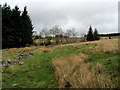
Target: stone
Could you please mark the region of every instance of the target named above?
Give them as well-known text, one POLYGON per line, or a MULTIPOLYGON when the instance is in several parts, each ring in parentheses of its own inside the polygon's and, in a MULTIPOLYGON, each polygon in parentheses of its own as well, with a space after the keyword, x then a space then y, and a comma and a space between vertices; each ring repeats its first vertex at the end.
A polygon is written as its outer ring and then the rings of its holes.
POLYGON ((24 63, 22 62, 17 63, 20 65, 24 65, 24 63))
POLYGON ((32 54, 34 53, 30 52, 31 55, 34 55, 32 54))
POLYGON ((24 56, 24 54, 22 53, 18 56, 24 56))
POLYGON ((6 61, 3 65, 6 67, 8 67, 9 66, 7 62, 6 61))
POLYGON ((14 84, 11 86, 16 86, 18 84, 14 84))
POLYGON ((23 58, 24 54, 22 53, 21 52, 18 56, 20 61, 21 58, 23 58))
POLYGON ((11 60, 9 58, 7 61, 8 64, 11 64, 11 60))

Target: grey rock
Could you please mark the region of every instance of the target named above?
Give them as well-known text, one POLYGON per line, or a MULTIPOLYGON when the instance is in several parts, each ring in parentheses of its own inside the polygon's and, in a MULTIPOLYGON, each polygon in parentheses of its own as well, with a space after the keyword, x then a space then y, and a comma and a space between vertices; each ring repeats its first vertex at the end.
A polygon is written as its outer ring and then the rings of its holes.
POLYGON ((11 64, 11 60, 9 58, 7 61, 8 64, 11 64))
POLYGON ((24 54, 22 53, 18 56, 24 56, 24 54))
POLYGON ((7 62, 6 61, 3 65, 4 67, 8 67, 9 66, 7 62))
POLYGON ((33 55, 32 51, 31 53, 30 51, 30 55, 33 55))
POLYGON ((24 65, 24 63, 22 62, 17 63, 20 65, 24 65))

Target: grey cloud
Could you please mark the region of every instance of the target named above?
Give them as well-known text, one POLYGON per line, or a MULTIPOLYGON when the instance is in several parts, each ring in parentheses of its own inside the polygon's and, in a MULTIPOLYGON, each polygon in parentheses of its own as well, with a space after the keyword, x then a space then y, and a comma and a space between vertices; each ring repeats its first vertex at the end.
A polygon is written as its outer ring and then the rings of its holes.
POLYGON ((99 29, 100 33, 118 32, 117 25, 117 3, 107 2, 97 3, 93 2, 89 3, 81 2, 63 3, 65 4, 60 3, 50 2, 36 2, 34 3, 30 3, 28 6, 29 12, 35 26, 35 29, 38 31, 44 27, 51 27, 57 25, 65 29, 75 27, 78 32, 86 33, 89 26, 90 25, 92 25, 95 29, 95 27, 99 29))
MULTIPOLYGON (((56 25, 58 25, 64 29, 64 30, 69 29, 73 27, 75 27, 77 31, 77 32, 82 33, 87 33, 89 25, 92 25, 93 27, 98 29, 100 33, 118 32, 118 3, 114 2, 81 2, 77 1, 67 2, 67 1, 63 3, 52 0, 48 1, 50 0, 45 1, 44 0, 37 2, 33 2, 23 3, 22 1, 22 5, 20 3, 20 6, 26 5, 27 5, 30 17, 31 17, 34 26, 34 30, 39 31, 44 27, 46 27, 50 28, 56 25)), ((17 5, 19 6, 19 4, 17 5)), ((24 7, 20 7, 22 8, 24 7)))

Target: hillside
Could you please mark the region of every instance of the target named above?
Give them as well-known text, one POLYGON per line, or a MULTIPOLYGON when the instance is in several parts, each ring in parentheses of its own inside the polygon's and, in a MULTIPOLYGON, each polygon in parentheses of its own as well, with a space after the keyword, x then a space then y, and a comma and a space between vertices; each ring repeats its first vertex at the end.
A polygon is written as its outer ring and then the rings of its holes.
POLYGON ((118 39, 106 39, 108 40, 103 40, 88 42, 73 43, 69 44, 65 44, 49 46, 35 46, 23 48, 16 48, 4 49, 2 50, 3 54, 2 57, 3 61, 1 62, 3 65, 3 88, 58 88, 58 87, 62 88, 66 87, 77 88, 95 88, 118 87, 117 83, 118 83, 118 54, 119 54, 118 47, 118 39))

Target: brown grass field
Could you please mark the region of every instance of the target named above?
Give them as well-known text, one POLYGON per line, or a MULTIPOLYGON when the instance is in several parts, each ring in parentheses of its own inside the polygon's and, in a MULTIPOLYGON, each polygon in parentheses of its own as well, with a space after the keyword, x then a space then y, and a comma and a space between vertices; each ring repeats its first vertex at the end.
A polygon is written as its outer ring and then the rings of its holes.
MULTIPOLYGON (((111 88, 109 87, 113 88, 114 86, 109 76, 104 73, 104 69, 105 70, 103 65, 98 63, 94 68, 89 62, 91 62, 90 61, 88 56, 82 53, 78 55, 71 55, 67 56, 57 59, 52 62, 52 66, 55 70, 56 77, 59 83, 59 87, 62 88, 66 87, 79 88, 111 88)), ((88 45, 92 44, 97 46, 90 48, 91 53, 106 52, 119 53, 118 46, 118 39, 113 39, 109 40, 103 39, 104 40, 89 42, 78 43, 68 44, 65 45, 71 45, 75 47, 75 46, 84 45, 88 45)))
MULTIPOLYGON (((50 40, 52 44, 53 43, 56 43, 56 41, 62 41, 62 43, 73 42, 81 42, 85 41, 85 38, 83 37, 79 38, 66 38, 58 39, 54 39, 50 40)), ((37 39, 35 40, 34 41, 35 44, 43 43, 47 42, 47 39, 37 39)))
MULTIPOLYGON (((3 55, 14 53, 21 52, 29 51, 34 49, 38 49, 42 51, 46 50, 50 51, 48 50, 52 50, 58 47, 66 46, 71 45, 72 46, 87 45, 91 44, 94 45, 98 45, 94 48, 91 48, 92 51, 95 52, 93 51, 98 52, 105 52, 110 51, 117 52, 118 50, 118 39, 101 39, 103 40, 95 41, 89 42, 91 41, 76 43, 66 44, 62 44, 49 47, 43 46, 39 47, 35 46, 20 48, 14 48, 4 49, 1 51, 3 55), (5 52, 2 52, 3 51, 5 52)), ((38 39, 33 42, 39 43, 38 42, 40 41, 38 39)), ((79 39, 78 40, 79 42, 79 39)))

